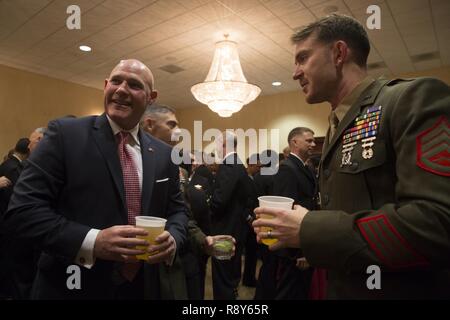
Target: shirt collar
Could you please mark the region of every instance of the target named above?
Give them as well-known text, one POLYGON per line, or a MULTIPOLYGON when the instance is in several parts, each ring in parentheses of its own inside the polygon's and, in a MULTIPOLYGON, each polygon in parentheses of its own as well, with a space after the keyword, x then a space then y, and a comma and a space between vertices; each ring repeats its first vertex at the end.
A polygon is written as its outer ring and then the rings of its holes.
POLYGON ((138 136, 139 128, 139 124, 136 125, 133 129, 129 130, 125 130, 121 128, 107 115, 106 114, 109 123, 112 129, 114 136, 118 135, 116 134, 122 131, 127 132, 129 132, 133 138, 135 144, 139 145, 140 147, 140 144, 138 136))
POLYGON ((12 156, 18 160, 20 164, 22 161, 22 159, 15 154, 13 152, 12 156))
POLYGON ((303 160, 297 155, 291 152, 290 154, 294 156, 301 161, 301 162, 305 167, 305 164, 303 160))
MULTIPOLYGON (((337 106, 335 110, 332 111, 340 122, 341 122, 345 115, 356 101, 363 91, 371 84, 375 81, 371 76, 366 76, 355 88, 342 99, 341 103, 337 106)), ((330 117, 331 119, 332 115, 331 113, 330 117)))

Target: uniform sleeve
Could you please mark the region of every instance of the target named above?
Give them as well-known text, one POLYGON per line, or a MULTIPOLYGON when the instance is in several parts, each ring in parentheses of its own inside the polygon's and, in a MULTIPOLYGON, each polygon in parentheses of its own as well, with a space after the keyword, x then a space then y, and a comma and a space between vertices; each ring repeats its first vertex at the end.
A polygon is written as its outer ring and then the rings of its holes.
POLYGON ((307 259, 312 265, 326 268, 347 270, 348 272, 365 270, 368 265, 375 264, 389 270, 440 267, 450 267, 450 177, 449 139, 450 107, 450 88, 445 84, 435 79, 417 79, 402 88, 388 114, 389 131, 396 171, 395 203, 386 203, 376 210, 371 210, 356 212, 330 211, 312 211, 305 216, 300 231, 301 246, 307 259))

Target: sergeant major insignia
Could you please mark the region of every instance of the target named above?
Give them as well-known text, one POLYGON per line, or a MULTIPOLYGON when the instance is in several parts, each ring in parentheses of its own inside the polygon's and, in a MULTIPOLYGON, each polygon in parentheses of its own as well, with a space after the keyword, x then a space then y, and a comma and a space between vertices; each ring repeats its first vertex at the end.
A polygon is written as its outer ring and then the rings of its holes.
POLYGON ((450 126, 445 117, 441 117, 432 127, 419 134, 416 139, 416 146, 417 154, 416 163, 421 168, 432 173, 444 176, 450 176, 450 126))

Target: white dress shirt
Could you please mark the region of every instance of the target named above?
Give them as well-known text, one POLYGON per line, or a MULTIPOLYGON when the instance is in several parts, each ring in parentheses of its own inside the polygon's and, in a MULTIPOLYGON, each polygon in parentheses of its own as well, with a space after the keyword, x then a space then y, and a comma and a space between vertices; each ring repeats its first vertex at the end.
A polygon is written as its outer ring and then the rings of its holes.
MULTIPOLYGON (((126 146, 127 149, 130 153, 137 169, 140 187, 142 191, 143 171, 142 156, 141 151, 140 144, 138 136, 139 128, 139 124, 130 130, 124 130, 119 127, 114 121, 107 116, 108 121, 112 129, 114 136, 121 131, 129 132, 133 139, 128 139, 126 146)), ((87 234, 75 259, 75 263, 76 263, 89 269, 93 266, 95 262, 94 251, 94 247, 96 239, 100 230, 92 228, 87 234)))

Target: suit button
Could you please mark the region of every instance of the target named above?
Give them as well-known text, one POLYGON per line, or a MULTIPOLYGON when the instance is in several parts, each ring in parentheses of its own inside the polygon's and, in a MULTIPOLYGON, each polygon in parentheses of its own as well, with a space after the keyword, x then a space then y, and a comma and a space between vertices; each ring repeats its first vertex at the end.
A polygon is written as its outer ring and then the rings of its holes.
POLYGON ((329 196, 326 194, 325 193, 322 197, 322 199, 321 199, 323 203, 322 203, 324 206, 328 205, 329 201, 329 196))
POLYGON ((329 169, 325 169, 323 172, 325 179, 328 179, 329 178, 331 173, 329 169))
POLYGON ((357 162, 352 162, 352 164, 350 166, 350 170, 354 171, 358 169, 359 163, 357 162))

